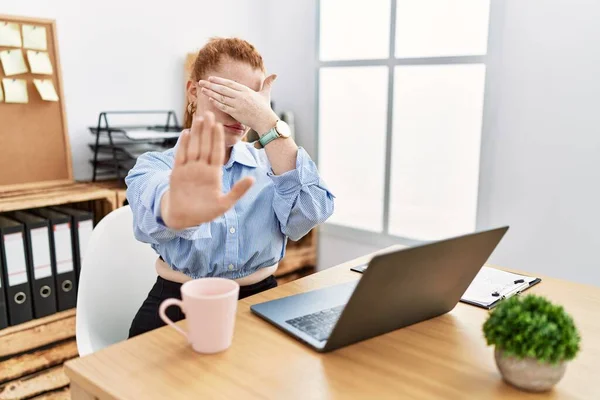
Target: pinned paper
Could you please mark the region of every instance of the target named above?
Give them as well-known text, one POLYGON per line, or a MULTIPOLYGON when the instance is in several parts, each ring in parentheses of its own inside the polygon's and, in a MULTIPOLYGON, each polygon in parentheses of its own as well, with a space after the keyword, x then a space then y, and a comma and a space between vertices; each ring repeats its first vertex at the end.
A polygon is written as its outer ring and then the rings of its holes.
POLYGON ((27 66, 26 66, 21 49, 15 49, 13 50, 8 50, 0 51, 0 59, 6 76, 10 76, 24 73, 28 72, 27 66))
POLYGON ((30 49, 41 50, 47 50, 46 32, 46 28, 42 26, 26 25, 22 25, 23 39, 23 47, 30 49))
POLYGON ((52 80, 48 79, 33 79, 34 84, 42 99, 46 101, 53 101, 55 102, 59 100, 58 96, 55 90, 52 80))
POLYGON ((27 50, 27 56, 30 67, 32 73, 37 74, 41 74, 52 75, 53 71, 52 65, 47 52, 41 52, 37 51, 27 50))
POLYGON ((2 81, 4 89, 5 95, 5 103, 28 103, 28 98, 26 82, 25 80, 21 79, 3 78, 2 81))
POLYGON ((22 45, 21 36, 19 26, 17 23, 8 22, 4 21, 0 21, 0 46, 13 47, 21 47, 22 45))
POLYGON ((0 102, 4 101, 3 100, 3 91, 1 85, 0 87, 0 102))

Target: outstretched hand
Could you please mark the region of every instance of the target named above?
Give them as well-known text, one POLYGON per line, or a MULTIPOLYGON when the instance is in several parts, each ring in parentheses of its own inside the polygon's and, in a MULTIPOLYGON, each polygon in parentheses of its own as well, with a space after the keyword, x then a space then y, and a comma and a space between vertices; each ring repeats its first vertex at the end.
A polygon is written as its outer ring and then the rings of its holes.
POLYGON ((215 123, 214 113, 206 112, 203 117, 195 117, 190 131, 184 131, 179 141, 175 156, 175 160, 170 179, 170 188, 161 199, 161 214, 166 225, 173 229, 183 229, 199 225, 210 221, 223 214, 232 207, 248 190, 255 180, 251 177, 246 177, 237 182, 227 194, 222 193, 222 168, 225 156, 225 147, 223 127, 221 123, 215 123))

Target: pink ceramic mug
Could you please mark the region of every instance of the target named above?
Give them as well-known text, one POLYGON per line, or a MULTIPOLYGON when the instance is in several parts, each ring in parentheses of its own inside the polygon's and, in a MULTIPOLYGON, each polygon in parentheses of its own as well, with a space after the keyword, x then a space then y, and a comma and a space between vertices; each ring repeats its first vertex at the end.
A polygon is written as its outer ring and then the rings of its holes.
POLYGON ((239 293, 239 284, 232 280, 220 278, 201 278, 184 283, 181 288, 182 300, 172 298, 164 300, 160 306, 159 313, 162 320, 186 337, 194 350, 200 353, 215 353, 223 351, 230 347, 232 341, 239 293), (188 329, 187 333, 171 321, 165 314, 166 309, 173 305, 179 306, 186 315, 188 329))

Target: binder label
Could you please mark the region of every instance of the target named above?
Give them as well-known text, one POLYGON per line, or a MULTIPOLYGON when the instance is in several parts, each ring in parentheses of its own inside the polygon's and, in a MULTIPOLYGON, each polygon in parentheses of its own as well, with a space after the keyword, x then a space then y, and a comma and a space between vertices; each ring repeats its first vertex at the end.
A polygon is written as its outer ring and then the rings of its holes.
POLYGON ((54 232, 56 259, 56 264, 57 274, 73 271, 73 259, 70 224, 68 222, 63 224, 55 225, 54 232))
POLYGON ((48 277, 52 275, 51 264, 51 258, 49 238, 49 230, 45 227, 30 230, 34 270, 34 279, 36 280, 48 277))
POLYGON ((8 234, 4 236, 5 251, 8 276, 8 285, 11 286, 19 285, 27 282, 27 275, 25 254, 25 250, 22 232, 17 232, 19 233, 8 234))
POLYGON ((78 233, 81 267, 83 264, 83 260, 93 229, 93 220, 87 220, 79 222, 78 227, 78 233))

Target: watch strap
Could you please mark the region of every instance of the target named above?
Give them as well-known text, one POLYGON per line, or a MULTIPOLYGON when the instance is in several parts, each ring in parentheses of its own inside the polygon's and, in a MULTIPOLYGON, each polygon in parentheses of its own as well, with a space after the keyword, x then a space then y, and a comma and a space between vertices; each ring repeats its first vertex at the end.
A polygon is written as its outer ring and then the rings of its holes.
POLYGON ((259 141, 262 147, 265 147, 267 144, 276 139, 280 136, 274 126, 273 128, 266 133, 266 134, 259 138, 259 141))

